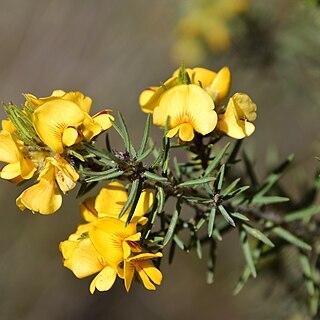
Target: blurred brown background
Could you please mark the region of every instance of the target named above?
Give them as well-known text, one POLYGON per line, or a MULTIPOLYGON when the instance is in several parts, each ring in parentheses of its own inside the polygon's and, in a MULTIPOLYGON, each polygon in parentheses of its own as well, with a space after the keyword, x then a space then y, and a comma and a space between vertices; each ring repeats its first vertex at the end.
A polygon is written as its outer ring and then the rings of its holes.
MULTIPOLYGON (((172 47, 179 36, 176 26, 192 1, 174 0, 151 1, 143 0, 90 0, 0 0, 0 97, 2 101, 13 101, 17 104, 24 102, 21 93, 32 93, 40 97, 49 95, 54 89, 79 90, 94 99, 94 112, 106 107, 123 112, 136 142, 141 136, 145 116, 138 108, 138 94, 146 87, 167 79, 178 66, 179 57, 174 57, 172 47)), ((156 292, 148 292, 142 286, 134 285, 130 294, 126 294, 122 283, 118 282, 110 292, 90 294, 88 288, 91 279, 77 280, 70 271, 62 266, 58 244, 74 231, 80 219, 73 193, 65 197, 63 207, 57 214, 47 217, 19 211, 15 205, 15 199, 22 189, 1 180, 1 203, 2 219, 0 237, 0 320, 23 319, 29 320, 46 319, 108 319, 114 318, 147 319, 213 319, 220 320, 290 319, 297 311, 286 296, 286 290, 267 274, 250 283, 238 297, 232 297, 232 290, 240 273, 243 262, 240 248, 234 246, 236 234, 228 235, 220 246, 216 280, 212 287, 205 283, 206 262, 198 260, 194 254, 179 254, 172 266, 168 266, 166 258, 163 266, 164 282, 156 292)), ((202 66, 217 70, 225 65, 230 66, 233 76, 233 91, 247 92, 257 104, 259 109, 256 134, 245 142, 249 150, 256 150, 256 163, 262 175, 268 156, 281 158, 292 152, 297 155, 296 180, 301 176, 310 175, 310 169, 316 166, 313 156, 318 152, 319 130, 319 81, 320 77, 319 58, 320 50, 319 15, 316 8, 306 5, 306 1, 290 0, 268 1, 251 1, 245 14, 238 16, 236 22, 230 22, 231 46, 224 52, 209 52, 201 62, 202 66)))

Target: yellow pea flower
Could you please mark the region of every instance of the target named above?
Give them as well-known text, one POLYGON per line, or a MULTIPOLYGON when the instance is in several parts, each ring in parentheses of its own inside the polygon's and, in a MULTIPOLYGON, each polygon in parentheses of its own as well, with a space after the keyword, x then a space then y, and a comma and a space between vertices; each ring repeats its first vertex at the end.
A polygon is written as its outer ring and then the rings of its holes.
POLYGON ((231 97, 228 103, 225 113, 221 115, 219 115, 219 119, 217 129, 225 133, 229 136, 237 139, 241 139, 247 136, 249 136, 255 131, 255 127, 252 123, 256 118, 256 105, 251 99, 248 95, 241 93, 237 93, 231 97))
POLYGON ((0 177, 4 179, 11 180, 13 179, 18 181, 25 179, 30 179, 33 175, 36 169, 33 163, 29 158, 25 157, 19 147, 18 143, 8 131, 2 130, 0 132, 0 161, 8 164, 0 171, 0 177))
POLYGON ((154 110, 159 104, 160 99, 164 92, 169 89, 177 85, 178 85, 178 76, 174 76, 169 79, 161 86, 156 86, 150 87, 143 91, 140 95, 139 99, 139 103, 143 112, 148 113, 153 113, 154 110))
POLYGON ((106 262, 104 258, 94 247, 89 237, 83 237, 83 234, 88 232, 90 228, 90 223, 85 225, 80 225, 75 234, 70 235, 69 239, 60 243, 59 249, 62 253, 64 260, 64 266, 71 270, 77 278, 83 278, 98 273, 98 274, 92 281, 90 287, 90 292, 94 293, 95 289, 102 291, 106 291, 110 289, 116 280, 117 270, 110 267, 106 262))
POLYGON ((65 92, 62 90, 55 90, 50 97, 38 98, 30 94, 25 95, 27 100, 25 104, 30 104, 34 110, 33 119, 34 127, 41 140, 53 150, 57 154, 61 154, 65 146, 69 147, 79 142, 84 138, 86 141, 90 141, 92 138, 111 127, 114 119, 110 114, 111 110, 105 110, 91 117, 89 114, 92 104, 92 99, 83 95, 81 92, 65 92))
MULTIPOLYGON (((112 182, 105 187, 101 189, 95 200, 95 204, 94 207, 98 214, 98 217, 111 217, 118 218, 121 211, 128 198, 128 195, 124 185, 118 182, 112 182)), ((133 215, 131 221, 131 222, 143 224, 147 223, 147 218, 143 216, 148 210, 151 206, 153 202, 153 193, 147 190, 143 190, 141 194, 133 215)), ((128 210, 121 218, 122 221, 126 221, 130 210, 130 207, 128 210)))
POLYGON ((136 271, 141 279, 143 284, 147 290, 155 290, 156 288, 154 284, 160 285, 162 280, 162 274, 150 261, 150 260, 158 257, 162 257, 162 253, 158 253, 154 254, 150 253, 142 253, 129 258, 124 261, 124 267, 123 274, 125 285, 127 292, 130 290, 131 285, 135 272, 136 271))
POLYGON ((28 188, 17 198, 16 203, 19 208, 23 211, 27 208, 33 212, 38 212, 42 214, 51 214, 58 210, 62 203, 62 197, 60 193, 60 189, 64 193, 74 188, 79 177, 79 176, 75 170, 64 158, 58 157, 47 157, 45 160, 45 164, 38 177, 38 183, 28 188))
POLYGON ((194 131, 198 132, 204 135, 210 133, 215 129, 217 122, 217 115, 214 109, 214 104, 212 99, 209 94, 198 85, 190 84, 192 85, 179 85, 165 92, 160 101, 159 106, 155 108, 153 115, 153 123, 158 126, 165 126, 168 116, 169 118, 167 137, 171 138, 177 134, 182 141, 191 141, 194 137, 194 131))
POLYGON ((104 258, 108 265, 115 269, 116 269, 121 262, 129 257, 132 252, 141 252, 141 247, 135 242, 140 239, 141 235, 136 229, 137 223, 130 223, 126 228, 123 221, 113 218, 107 217, 105 218, 101 218, 96 220, 91 223, 92 226, 89 231, 89 236, 95 248, 104 258))

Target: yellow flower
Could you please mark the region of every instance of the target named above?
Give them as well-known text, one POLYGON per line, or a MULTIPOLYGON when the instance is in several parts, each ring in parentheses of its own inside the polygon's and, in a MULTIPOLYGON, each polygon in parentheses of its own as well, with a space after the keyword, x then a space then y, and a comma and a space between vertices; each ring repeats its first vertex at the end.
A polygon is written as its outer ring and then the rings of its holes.
POLYGON ((33 116, 33 121, 34 127, 41 140, 57 154, 61 154, 65 146, 68 147, 80 142, 83 138, 88 141, 103 131, 111 127, 113 118, 110 114, 110 110, 103 111, 91 117, 89 114, 92 104, 91 98, 85 96, 80 92, 65 92, 61 90, 55 90, 50 97, 38 98, 30 94, 26 94, 26 104, 31 104, 32 108, 35 109, 33 116))
POLYGON ((82 216, 86 222, 91 222, 97 219, 98 217, 98 213, 95 208, 95 203, 96 197, 90 197, 88 198, 80 204, 80 212, 82 216))
POLYGON ((33 163, 29 158, 25 157, 19 147, 19 142, 15 140, 11 134, 4 130, 0 130, 0 161, 8 164, 2 169, 0 173, 0 177, 4 179, 11 180, 13 179, 18 181, 25 179, 30 179, 33 175, 36 170, 33 163))
MULTIPOLYGON (((112 182, 105 187, 101 189, 95 200, 95 204, 94 207, 98 214, 98 217, 111 217, 118 218, 119 215, 128 198, 128 195, 124 185, 118 182, 112 182)), ((147 190, 143 190, 141 194, 133 215, 131 219, 131 222, 143 224, 147 222, 147 218, 143 217, 153 203, 153 194, 147 190)), ((122 221, 126 221, 130 210, 130 207, 128 210, 121 218, 122 221)))
POLYGON ((178 85, 178 76, 174 76, 169 79, 161 86, 156 86, 150 87, 145 90, 140 94, 139 101, 142 111, 148 113, 153 113, 154 110, 159 104, 160 99, 163 93, 173 87, 177 85, 178 85))
POLYGON ((142 235, 136 231, 136 223, 130 223, 126 228, 123 221, 113 218, 107 217, 103 218, 97 219, 91 223, 92 226, 89 231, 89 236, 95 248, 104 258, 108 265, 116 269, 121 262, 129 257, 132 252, 141 252, 141 247, 136 243, 142 235))
POLYGON ((58 210, 62 203, 62 197, 60 193, 60 190, 65 193, 74 188, 79 177, 79 176, 75 170, 64 158, 58 157, 46 157, 44 168, 42 169, 38 178, 38 183, 28 188, 17 198, 16 202, 17 206, 23 211, 26 207, 33 212, 38 212, 42 214, 51 214, 58 210))
POLYGON ((160 101, 159 106, 155 108, 153 116, 153 121, 155 125, 164 127, 169 115, 169 119, 167 136, 171 138, 177 134, 182 141, 191 141, 194 137, 194 131, 201 133, 203 135, 210 133, 215 129, 217 122, 217 115, 214 109, 214 104, 212 98, 199 86, 193 84, 189 85, 179 85, 165 92, 160 101))
POLYGON ((125 287, 128 292, 129 290, 136 270, 143 283, 146 289, 151 290, 155 290, 156 288, 154 284, 160 285, 162 280, 162 273, 148 260, 160 257, 162 257, 162 253, 158 253, 154 254, 150 253, 142 253, 129 258, 124 261, 124 270, 123 275, 125 283, 125 287))
POLYGON ((88 236, 82 236, 90 230, 90 224, 88 224, 79 226, 76 233, 71 235, 68 240, 61 242, 59 247, 64 259, 64 266, 71 270, 77 278, 83 278, 98 273, 91 283, 89 292, 94 293, 95 289, 102 291, 106 291, 110 289, 116 280, 117 270, 110 267, 106 262, 103 256, 96 250, 88 236))
MULTIPOLYGON (((191 84, 201 85, 204 90, 211 96, 214 101, 216 107, 221 106, 226 100, 230 90, 231 82, 231 74, 228 67, 223 67, 218 73, 204 68, 193 68, 195 69, 186 68, 185 70, 188 74, 191 84)), ((155 108, 158 107, 165 92, 179 85, 178 79, 180 70, 179 69, 174 72, 173 76, 166 81, 162 86, 153 86, 146 89, 140 94, 139 101, 142 111, 148 113, 153 113, 155 108)))
POLYGON ((221 115, 219 115, 219 119, 217 129, 225 133, 229 136, 237 139, 241 139, 252 134, 255 130, 255 126, 251 123, 256 119, 256 104, 252 102, 251 98, 247 95, 242 93, 237 93, 231 97, 228 103, 225 113, 221 115))

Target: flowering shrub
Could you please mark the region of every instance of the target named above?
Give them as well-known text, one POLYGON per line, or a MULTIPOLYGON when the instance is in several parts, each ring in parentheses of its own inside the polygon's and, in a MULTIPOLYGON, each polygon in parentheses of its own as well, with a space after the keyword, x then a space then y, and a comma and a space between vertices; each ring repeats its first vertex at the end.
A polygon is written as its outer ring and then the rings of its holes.
POLYGON ((187 253, 193 250, 202 258, 202 249, 208 245, 208 282, 213 283, 216 260, 216 246, 227 232, 237 228, 246 265, 234 292, 239 292, 248 279, 257 276, 257 270, 266 264, 264 259, 274 253, 278 258, 280 249, 294 247, 301 264, 301 279, 305 278, 311 313, 316 314, 318 306, 319 288, 318 257, 319 253, 317 221, 313 218, 320 210, 313 202, 320 183, 316 183, 308 192, 309 196, 296 203, 290 202, 285 192, 279 185, 279 179, 292 160, 291 155, 260 183, 256 177, 253 166, 245 153, 241 156, 239 152, 243 138, 250 136, 255 131, 256 105, 247 94, 235 92, 231 94, 231 72, 226 66, 217 72, 202 68, 187 69, 183 66, 159 86, 151 86, 140 94, 140 104, 142 111, 148 114, 141 143, 138 149, 134 146, 122 115, 118 114, 116 122, 112 110, 104 110, 95 115, 90 115, 92 100, 79 92, 54 91, 50 97, 38 98, 30 94, 25 95, 26 101, 21 109, 12 104, 4 105, 8 118, 2 121, 2 129, 0 133, 0 159, 5 165, 1 172, 1 178, 17 183, 36 178, 37 182, 25 190, 17 199, 17 205, 21 210, 28 209, 34 213, 53 214, 62 206, 62 196, 80 184, 78 196, 83 196, 99 183, 103 182, 102 188, 95 195, 84 200, 79 207, 84 221, 68 239, 59 243, 65 266, 79 278, 95 275, 90 286, 90 292, 110 290, 117 277, 123 279, 126 290, 130 289, 134 278, 142 282, 146 289, 154 291, 161 282, 160 261, 165 247, 169 246, 169 262, 173 259, 175 250, 179 249, 187 253), (151 122, 164 131, 160 147, 149 137, 151 122), (122 150, 113 150, 109 136, 110 131, 115 131, 123 140, 124 146, 122 150), (100 149, 95 146, 95 139, 106 131, 106 148, 100 149), (179 159, 175 154, 178 148, 188 155, 186 163, 179 159), (172 201, 176 204, 173 213, 168 208, 167 201, 172 201), (245 163, 245 171, 240 171, 239 162, 245 163), (221 144, 222 139, 230 139, 227 143, 221 144))

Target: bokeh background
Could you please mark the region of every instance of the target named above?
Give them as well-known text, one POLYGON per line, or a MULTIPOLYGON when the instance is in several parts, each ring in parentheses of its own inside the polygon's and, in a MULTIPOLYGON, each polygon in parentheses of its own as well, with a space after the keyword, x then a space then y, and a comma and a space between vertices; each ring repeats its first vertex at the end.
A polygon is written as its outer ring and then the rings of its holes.
MULTIPOLYGON (((295 177, 285 180, 294 195, 304 186, 316 165, 314 156, 319 153, 319 142, 320 10, 315 1, 309 0, 161 0, 121 0, 0 0, 0 100, 20 104, 24 101, 21 93, 32 93, 39 97, 49 95, 53 89, 79 90, 94 99, 94 112, 106 107, 123 112, 136 142, 141 137, 145 115, 139 111, 138 94, 146 87, 166 80, 182 61, 191 66, 201 66, 217 70, 226 65, 230 67, 233 77, 232 91, 247 92, 259 107, 256 134, 245 141, 245 146, 254 157, 258 172, 262 177, 270 163, 291 153, 296 153, 296 164, 291 171, 295 177)), ((194 254, 187 255, 179 253, 170 267, 164 258, 163 268, 164 282, 155 293, 136 285, 127 295, 120 280, 110 292, 90 294, 88 290, 90 279, 77 280, 70 271, 62 266, 58 245, 72 233, 80 220, 76 198, 72 193, 64 198, 63 208, 56 214, 48 217, 19 211, 15 205, 15 199, 23 189, 1 180, 0 281, 0 320, 23 319, 29 320, 46 319, 189 319, 241 320, 272 319, 305 319, 287 294, 288 290, 273 274, 265 272, 256 280, 250 282, 240 295, 233 297, 232 290, 241 271, 243 259, 234 234, 227 235, 219 247, 219 256, 215 283, 209 287, 205 282, 206 261, 197 259, 194 254)))

